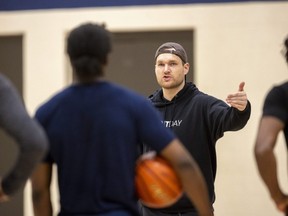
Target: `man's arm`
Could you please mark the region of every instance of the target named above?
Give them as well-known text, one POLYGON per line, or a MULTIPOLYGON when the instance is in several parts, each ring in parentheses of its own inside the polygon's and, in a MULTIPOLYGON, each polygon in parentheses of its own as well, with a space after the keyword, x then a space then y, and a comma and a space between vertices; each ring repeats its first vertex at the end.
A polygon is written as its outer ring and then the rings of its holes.
POLYGON ((208 190, 203 176, 198 166, 192 157, 179 141, 175 138, 165 149, 160 152, 161 156, 171 163, 175 170, 178 174, 182 183, 184 190, 190 199, 196 207, 200 216, 213 216, 212 206, 209 200, 208 190))
POLYGON ((53 211, 52 207, 51 198, 50 188, 52 175, 52 164, 46 163, 40 163, 36 168, 34 172, 31 177, 32 189, 32 198, 33 204, 34 216, 51 216, 53 215, 53 211))
POLYGON ((276 157, 273 150, 274 150, 279 132, 283 130, 284 126, 283 122, 276 118, 271 116, 264 116, 260 121, 254 151, 257 164, 260 175, 266 186, 269 191, 271 197, 280 211, 284 212, 288 206, 288 196, 282 192, 280 188, 279 183, 277 176, 277 168, 276 157))

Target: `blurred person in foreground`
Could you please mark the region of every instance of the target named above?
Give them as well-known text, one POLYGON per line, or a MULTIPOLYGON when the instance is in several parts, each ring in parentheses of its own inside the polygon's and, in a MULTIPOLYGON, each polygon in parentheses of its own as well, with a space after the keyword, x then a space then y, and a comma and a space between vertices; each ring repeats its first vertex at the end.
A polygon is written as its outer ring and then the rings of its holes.
POLYGON ((8 171, 6 175, 0 179, 0 202, 8 201, 14 194, 20 190, 22 190, 34 169, 43 157, 48 149, 48 141, 44 131, 37 121, 33 120, 28 113, 26 109, 23 101, 15 87, 7 77, 0 73, 0 126, 15 142, 19 150, 17 154, 15 164, 8 171))

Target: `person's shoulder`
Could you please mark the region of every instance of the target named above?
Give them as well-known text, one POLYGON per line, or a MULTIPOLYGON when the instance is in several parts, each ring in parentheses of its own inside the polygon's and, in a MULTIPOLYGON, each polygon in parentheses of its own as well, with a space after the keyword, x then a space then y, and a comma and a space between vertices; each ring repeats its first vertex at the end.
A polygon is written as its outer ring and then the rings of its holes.
POLYGON ((18 102, 22 103, 23 102, 20 94, 16 87, 9 78, 4 75, 0 73, 0 94, 1 102, 9 100, 9 101, 13 101, 14 103, 18 103, 18 102))
POLYGON ((8 82, 8 79, 4 74, 0 73, 0 82, 1 84, 4 83, 8 82))
POLYGON ((287 88, 288 86, 288 81, 284 81, 279 83, 274 83, 270 88, 270 90, 277 88, 287 88))
POLYGON ((148 110, 149 108, 147 107, 153 107, 153 106, 149 99, 135 90, 125 86, 117 84, 112 84, 111 83, 117 91, 117 95, 114 94, 114 103, 116 103, 120 106, 125 107, 132 112, 140 112, 144 110, 148 110))
POLYGON ((112 83, 107 83, 114 92, 117 92, 117 97, 119 97, 120 98, 121 96, 128 99, 132 99, 143 100, 143 99, 148 100, 145 97, 135 90, 120 84, 112 83))
POLYGON ((221 100, 211 94, 201 91, 198 89, 197 88, 194 92, 194 98, 192 99, 197 100, 204 103, 208 103, 218 101, 219 101, 221 100))
POLYGON ((46 112, 58 106, 58 104, 60 104, 63 99, 69 93, 70 87, 69 87, 55 93, 46 100, 38 107, 36 112, 39 113, 44 112, 42 111, 46 112))
POLYGON ((287 93, 288 91, 288 81, 286 81, 279 85, 280 88, 283 88, 287 93))
POLYGON ((214 109, 217 107, 227 109, 225 108, 230 107, 224 101, 209 93, 202 91, 198 89, 195 89, 193 98, 191 98, 191 103, 195 104, 198 108, 206 110, 213 109, 214 109))
POLYGON ((14 88, 12 83, 9 79, 9 78, 5 76, 6 75, 0 73, 0 87, 1 89, 14 88))
POLYGON ((277 84, 272 85, 268 91, 267 96, 268 98, 270 95, 279 94, 287 94, 288 97, 288 81, 284 81, 284 82, 277 84))

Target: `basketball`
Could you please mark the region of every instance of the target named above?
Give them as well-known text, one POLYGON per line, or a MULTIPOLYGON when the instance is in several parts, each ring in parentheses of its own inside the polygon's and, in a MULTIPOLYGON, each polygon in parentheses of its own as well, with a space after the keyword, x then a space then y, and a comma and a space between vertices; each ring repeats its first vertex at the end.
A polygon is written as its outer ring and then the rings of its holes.
POLYGON ((144 157, 139 160, 136 166, 136 178, 135 176, 136 191, 141 202, 144 205, 151 208, 164 208, 169 206, 173 204, 182 196, 183 192, 181 184, 179 179, 176 173, 171 166, 166 160, 156 154, 155 156, 151 157, 144 157))

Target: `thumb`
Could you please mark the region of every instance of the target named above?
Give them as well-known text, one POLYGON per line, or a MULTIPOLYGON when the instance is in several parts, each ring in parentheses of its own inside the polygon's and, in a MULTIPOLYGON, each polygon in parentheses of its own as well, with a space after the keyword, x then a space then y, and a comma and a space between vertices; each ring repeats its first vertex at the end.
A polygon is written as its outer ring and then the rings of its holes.
POLYGON ((239 92, 244 91, 245 82, 241 82, 239 85, 239 87, 238 91, 241 91, 239 92))

